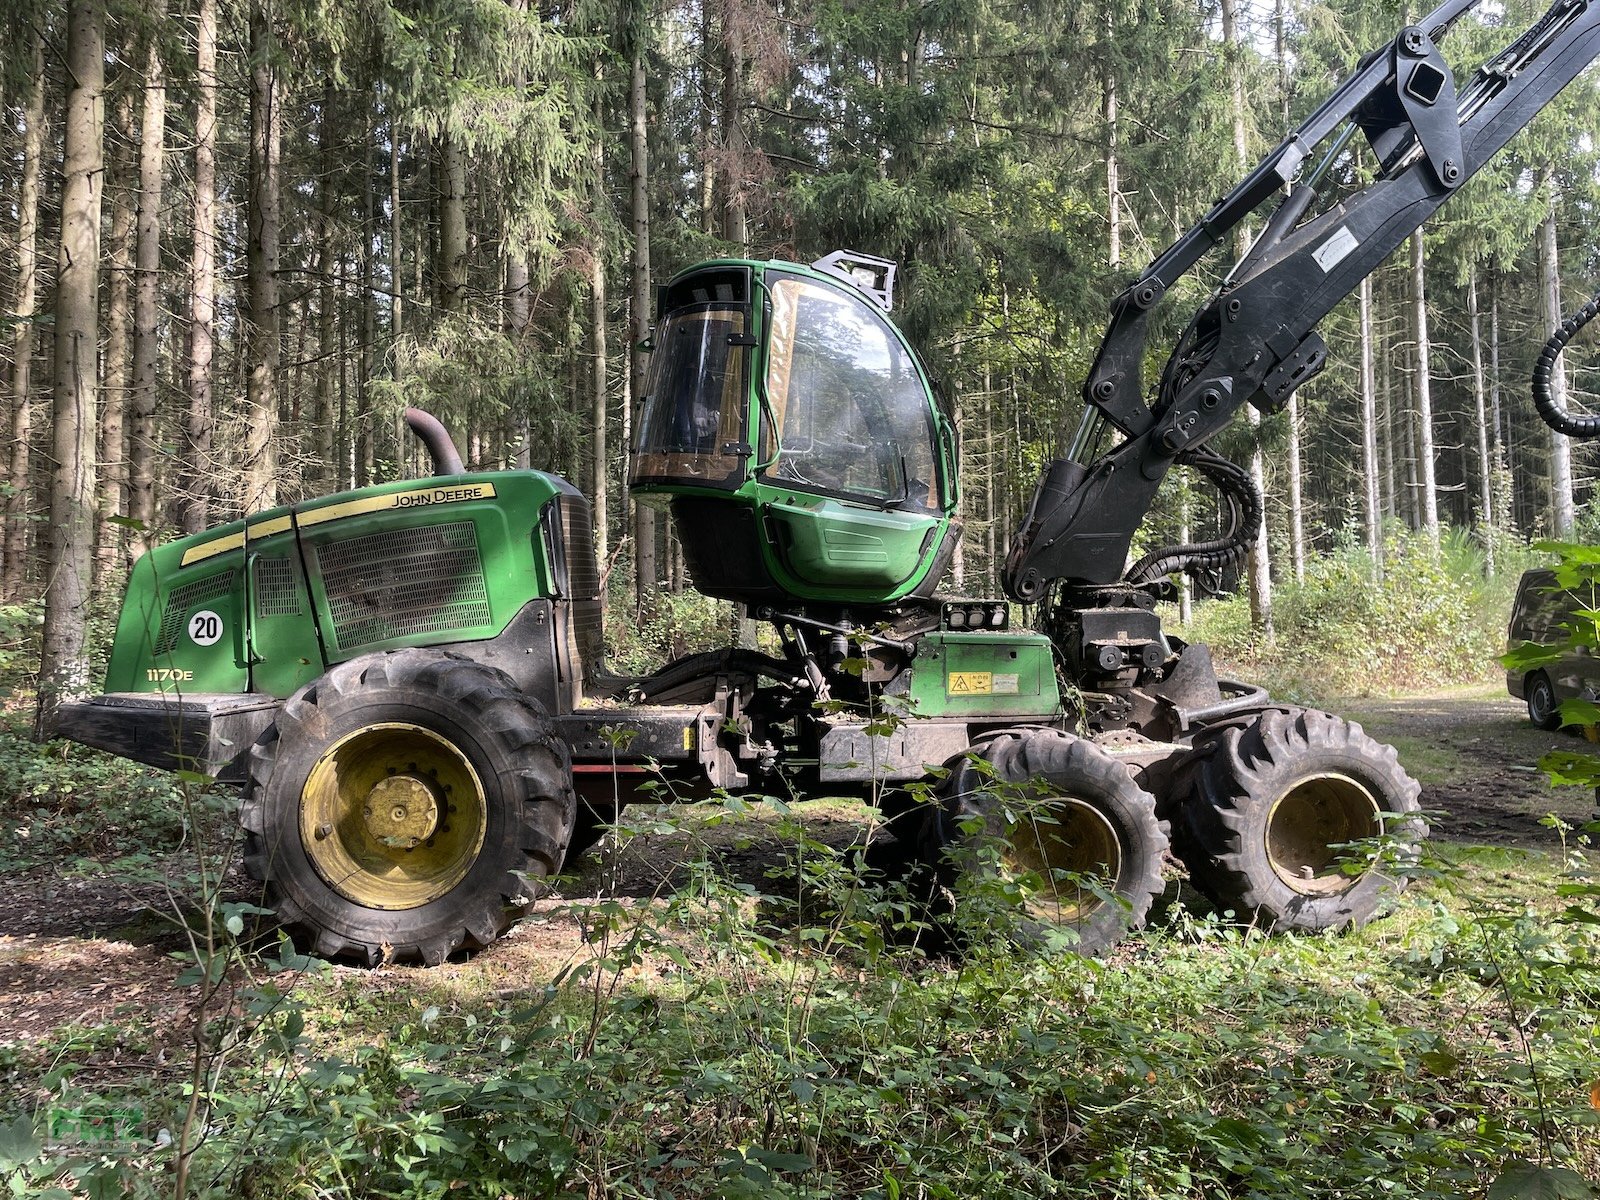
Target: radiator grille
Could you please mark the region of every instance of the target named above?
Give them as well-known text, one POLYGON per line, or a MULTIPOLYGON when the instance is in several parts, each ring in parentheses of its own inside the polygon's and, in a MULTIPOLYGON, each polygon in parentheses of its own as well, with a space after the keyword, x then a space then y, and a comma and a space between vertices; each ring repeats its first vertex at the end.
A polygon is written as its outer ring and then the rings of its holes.
POLYGON ((190 611, 199 605, 226 597, 233 593, 237 570, 228 570, 203 579, 181 585, 172 590, 164 610, 153 653, 158 657, 170 653, 174 648, 190 611))
POLYGON ((484 625, 492 619, 474 524, 463 522, 423 528, 382 532, 320 546, 315 550, 329 606, 333 637, 341 652, 395 638, 484 625))
POLYGON ((288 557, 261 557, 254 562, 255 613, 259 617, 287 616, 292 617, 301 615, 303 610, 300 593, 293 564, 288 557))
POLYGON ((563 526, 563 540, 566 552, 569 594, 574 599, 583 600, 598 599, 600 590, 600 580, 594 549, 595 545, 591 510, 586 500, 579 496, 563 495, 559 500, 563 526))

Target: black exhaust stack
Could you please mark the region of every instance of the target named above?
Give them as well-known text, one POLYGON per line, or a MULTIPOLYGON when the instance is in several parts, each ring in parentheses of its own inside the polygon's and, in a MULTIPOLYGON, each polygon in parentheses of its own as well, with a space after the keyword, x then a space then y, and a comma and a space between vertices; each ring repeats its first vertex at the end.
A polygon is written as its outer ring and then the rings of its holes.
POLYGON ((425 411, 414 407, 408 407, 403 414, 408 426, 427 448, 432 459, 433 475, 438 476, 459 475, 465 471, 462 459, 448 432, 439 420, 425 411))

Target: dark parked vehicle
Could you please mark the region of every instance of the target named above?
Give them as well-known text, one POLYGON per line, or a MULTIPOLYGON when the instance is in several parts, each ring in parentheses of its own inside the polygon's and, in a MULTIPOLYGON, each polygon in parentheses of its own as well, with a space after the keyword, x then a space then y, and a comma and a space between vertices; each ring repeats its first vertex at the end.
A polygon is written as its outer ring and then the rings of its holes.
MULTIPOLYGON (((1553 730, 1561 726, 1560 703, 1570 698, 1600 696, 1600 662, 1586 646, 1574 646, 1550 665, 1534 669, 1513 668, 1507 671, 1507 687, 1512 696, 1525 700, 1530 721, 1539 728, 1553 730)), ((1553 570, 1539 569, 1526 571, 1520 580, 1508 628, 1508 650, 1526 643, 1555 644, 1570 641, 1573 616, 1577 610, 1595 608, 1595 598, 1586 598, 1560 586, 1553 570)))

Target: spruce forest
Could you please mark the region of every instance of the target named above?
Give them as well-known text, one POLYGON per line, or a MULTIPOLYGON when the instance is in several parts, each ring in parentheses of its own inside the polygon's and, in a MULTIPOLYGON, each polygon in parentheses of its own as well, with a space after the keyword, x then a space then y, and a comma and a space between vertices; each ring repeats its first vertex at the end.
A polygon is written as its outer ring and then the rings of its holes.
MULTIPOLYGON (((1271 413, 1249 407, 1198 454, 1178 424, 1141 465, 1153 502, 1119 582, 1058 570, 1057 606, 999 601, 1009 551, 1042 475, 1073 441, 1112 302, 1377 49, 1401 56, 1415 9, 1373 0, 0 0, 0 1192, 24 1198, 916 1198, 1595 1200, 1600 1196, 1600 891, 1595 851, 1600 697, 1557 665, 1600 655, 1600 459, 1541 421, 1529 382, 1547 338, 1600 290, 1600 66, 1585 70, 1376 270, 1322 321, 1328 364, 1271 413), (672 292, 669 279, 711 259, 814 264, 838 249, 896 262, 893 313, 935 387, 888 336, 881 377, 915 396, 919 433, 839 441, 842 480, 874 444, 897 482, 873 495, 783 472, 790 366, 776 413, 766 379, 694 364, 741 346, 783 358, 769 299, 798 279, 880 314, 822 272, 719 264, 672 292), (630 459, 700 504, 699 456, 730 458, 740 537, 693 515, 629 495, 630 459), (824 580, 772 569, 783 509, 846 548, 824 580), (694 334, 683 383, 649 384, 657 307, 694 334), (1507 618, 1564 591, 1567 621, 1507 644, 1507 618), (691 447, 644 437, 673 388, 706 407, 678 406, 691 447), (893 584, 860 584, 847 554, 893 542, 893 584), (408 408, 436 415, 473 479, 406 427, 408 408), (706 560, 744 546, 769 565, 707 585, 706 560), (592 505, 597 591, 589 593, 582 501, 526 467, 568 480, 592 505), (1264 499, 1255 548, 1238 546, 1248 474, 1264 499), (954 493, 942 457, 957 459, 963 537, 945 560, 954 493), (377 484, 373 493, 242 519, 377 484)), ((1382 164, 1359 134, 1326 159, 1325 203, 1431 169, 1389 229, 1451 185, 1392 69, 1375 96, 1382 164)), ((1276 203, 1275 197, 1171 289, 1152 318, 1145 388, 1276 203)), ((1481 0, 1441 43, 1458 85, 1541 17, 1545 0, 1481 0)), ((1595 413, 1600 344, 1582 331, 1551 375, 1556 407, 1595 413)), ((825 310, 839 375, 793 373, 796 396, 879 370, 861 329, 825 310)))
MULTIPOLYGON (((469 467, 527 465, 564 475, 591 497, 614 600, 632 581, 640 606, 687 583, 667 522, 629 502, 624 481, 655 286, 691 262, 722 255, 809 260, 844 246, 900 262, 898 319, 940 380, 960 431, 965 538, 953 568, 955 590, 996 595, 996 566, 1037 477, 1081 412, 1080 389, 1112 297, 1404 18, 1384 4, 836 4, 556 5, 492 3, 9 3, 0 97, 5 429, 4 598, 21 602, 55 586, 45 673, 82 671, 82 630, 143 543, 281 503, 414 473, 420 462, 398 414, 408 403, 436 412, 457 435, 469 467)), ((1589 492, 1585 459, 1540 425, 1526 396, 1533 356, 1549 330, 1594 287, 1595 78, 1576 83, 1324 325, 1332 363, 1283 413, 1233 429, 1219 448, 1251 466, 1269 498, 1264 537, 1250 576, 1257 626, 1271 622, 1270 589, 1337 544, 1366 543, 1381 558, 1383 529, 1470 530, 1492 558, 1496 539, 1573 534, 1589 492)), ((1445 44, 1452 62, 1477 64, 1537 14, 1519 0, 1466 19, 1445 44)), ((1216 520, 1204 488, 1171 481, 1151 522, 1151 542, 1216 520)), ((1204 279, 1169 305, 1179 318, 1216 280, 1204 279)))

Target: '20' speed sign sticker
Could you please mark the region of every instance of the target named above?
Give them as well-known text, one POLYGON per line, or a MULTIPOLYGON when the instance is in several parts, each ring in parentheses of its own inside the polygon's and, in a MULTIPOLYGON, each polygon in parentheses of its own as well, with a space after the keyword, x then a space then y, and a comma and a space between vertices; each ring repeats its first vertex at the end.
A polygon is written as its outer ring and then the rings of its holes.
POLYGON ((218 642, 223 635, 224 629, 223 621, 219 614, 211 610, 204 610, 194 613, 188 624, 188 636, 196 644, 202 646, 211 646, 218 642))

